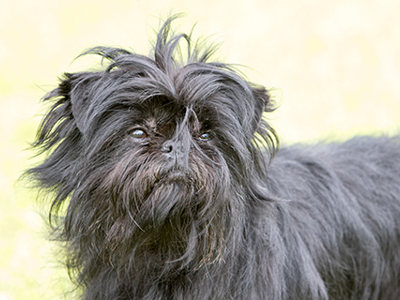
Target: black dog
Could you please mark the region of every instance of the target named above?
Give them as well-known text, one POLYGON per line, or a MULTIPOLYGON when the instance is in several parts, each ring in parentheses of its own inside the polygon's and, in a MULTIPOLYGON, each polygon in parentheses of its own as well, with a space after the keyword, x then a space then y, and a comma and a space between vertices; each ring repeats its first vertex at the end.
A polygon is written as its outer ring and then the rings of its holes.
POLYGON ((82 299, 301 299, 355 299, 400 300, 400 137, 359 137, 344 143, 306 147, 294 146, 277 150, 278 140, 274 131, 262 117, 275 108, 265 88, 247 82, 227 64, 208 62, 214 48, 194 47, 187 34, 173 35, 170 29, 172 18, 164 24, 158 36, 151 58, 120 49, 100 47, 87 52, 99 54, 109 62, 103 71, 66 74, 58 87, 45 98, 53 103, 39 130, 35 147, 42 152, 49 152, 47 159, 28 173, 53 197, 49 219, 59 238, 66 243, 67 267, 82 292, 82 299))

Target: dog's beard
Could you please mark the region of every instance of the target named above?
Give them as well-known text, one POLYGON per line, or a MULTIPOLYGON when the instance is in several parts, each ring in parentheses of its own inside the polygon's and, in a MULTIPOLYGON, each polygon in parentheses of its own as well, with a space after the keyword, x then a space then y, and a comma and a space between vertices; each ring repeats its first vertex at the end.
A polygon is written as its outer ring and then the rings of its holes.
MULTIPOLYGON (((133 271, 150 274, 161 274, 184 269, 196 270, 205 265, 209 265, 224 257, 224 250, 231 237, 234 226, 230 226, 233 211, 238 208, 234 201, 236 193, 229 170, 221 153, 215 153, 211 159, 198 151, 192 151, 186 168, 171 164, 158 154, 145 155, 138 150, 126 155, 115 164, 99 168, 82 183, 72 197, 66 218, 66 230, 73 252, 81 254, 82 260, 94 256, 106 263, 124 269, 121 273, 129 273, 133 271), (90 245, 86 250, 80 247, 90 245), (92 255, 85 255, 88 250, 92 255)), ((80 261, 80 257, 75 257, 78 261, 75 265, 90 265, 92 262, 80 261)))

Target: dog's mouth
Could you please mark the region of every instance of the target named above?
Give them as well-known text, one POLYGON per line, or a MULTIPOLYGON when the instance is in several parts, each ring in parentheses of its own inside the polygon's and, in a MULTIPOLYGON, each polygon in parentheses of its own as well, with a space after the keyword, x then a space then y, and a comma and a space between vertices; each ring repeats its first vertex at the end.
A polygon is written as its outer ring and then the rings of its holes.
POLYGON ((191 176, 186 172, 181 170, 175 169, 164 172, 156 176, 155 179, 154 186, 157 186, 165 184, 176 183, 192 184, 191 176))

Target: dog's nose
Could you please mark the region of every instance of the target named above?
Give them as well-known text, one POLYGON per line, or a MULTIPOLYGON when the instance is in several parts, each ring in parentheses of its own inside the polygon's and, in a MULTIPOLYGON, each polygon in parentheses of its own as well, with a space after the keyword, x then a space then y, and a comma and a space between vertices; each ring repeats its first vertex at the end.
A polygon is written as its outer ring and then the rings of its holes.
POLYGON ((180 159, 183 156, 187 155, 187 154, 189 147, 184 141, 176 140, 168 140, 162 145, 161 150, 162 153, 167 154, 167 156, 175 156, 180 159))
POLYGON ((190 144, 186 141, 182 140, 178 140, 172 139, 174 140, 169 140, 164 142, 164 143, 161 147, 161 152, 163 155, 171 165, 171 167, 178 167, 185 170, 188 166, 190 144))
POLYGON ((169 153, 173 151, 173 146, 171 141, 168 141, 166 142, 162 145, 161 152, 165 153, 169 153))

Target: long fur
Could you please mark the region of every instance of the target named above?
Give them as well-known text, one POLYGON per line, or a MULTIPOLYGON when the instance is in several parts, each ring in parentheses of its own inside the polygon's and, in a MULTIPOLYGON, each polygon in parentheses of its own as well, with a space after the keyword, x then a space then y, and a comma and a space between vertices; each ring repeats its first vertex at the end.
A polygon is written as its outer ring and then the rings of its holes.
POLYGON ((66 261, 71 277, 82 291, 82 299, 319 299, 368 299, 391 300, 400 298, 400 137, 360 137, 341 144, 287 147, 279 149, 276 133, 263 118, 263 113, 271 112, 275 108, 265 88, 249 83, 229 65, 209 61, 214 49, 196 47, 188 35, 171 33, 171 17, 159 32, 152 56, 142 56, 123 49, 99 47, 90 50, 85 54, 97 54, 109 62, 103 71, 65 74, 59 86, 44 99, 53 105, 40 126, 34 147, 41 153, 49 153, 43 163, 28 171, 28 175, 53 197, 49 217, 55 233, 66 246, 66 261), (178 48, 186 41, 187 59, 178 48))

